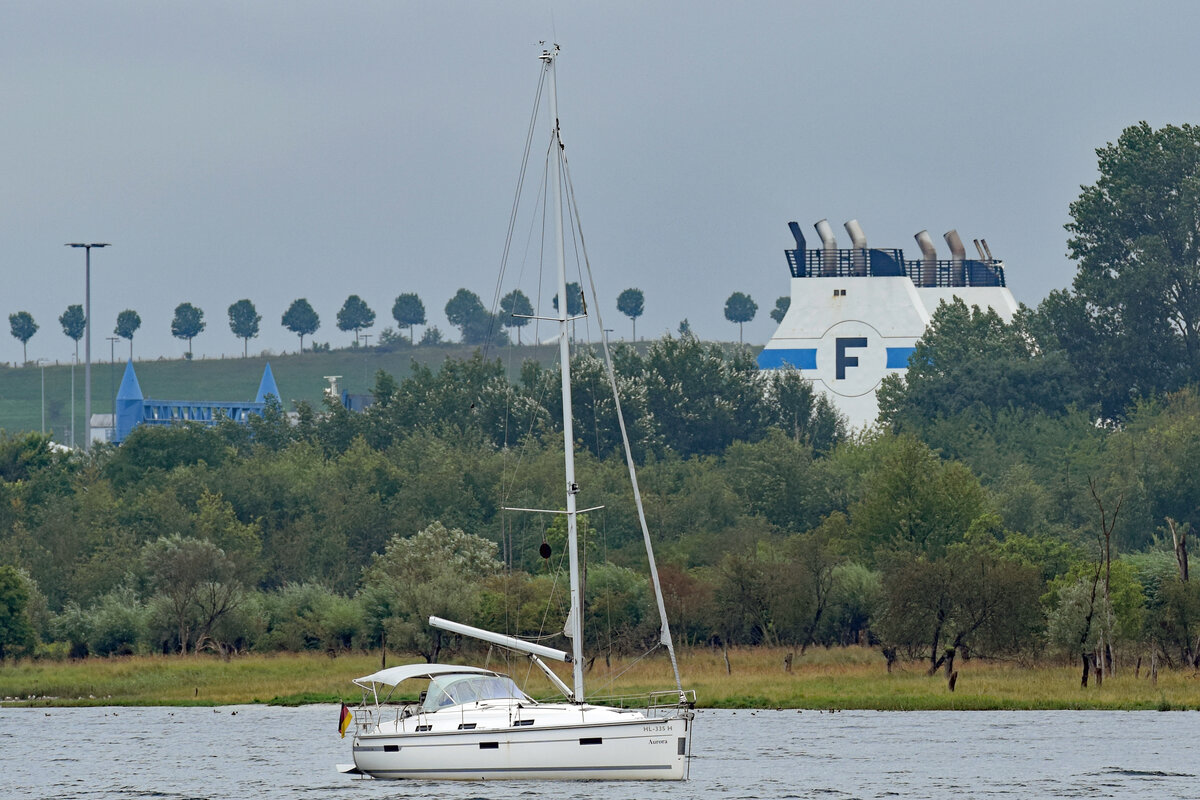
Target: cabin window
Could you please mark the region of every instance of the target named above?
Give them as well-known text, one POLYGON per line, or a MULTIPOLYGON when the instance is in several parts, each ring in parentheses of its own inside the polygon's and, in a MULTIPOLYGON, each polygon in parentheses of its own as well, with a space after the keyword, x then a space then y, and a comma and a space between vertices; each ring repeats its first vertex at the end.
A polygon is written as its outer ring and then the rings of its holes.
POLYGON ((475 730, 477 723, 463 723, 458 726, 458 730, 475 730))
POLYGON ((397 745, 384 745, 384 752, 398 752, 401 748, 397 745))
POLYGON ((523 726, 529 726, 534 724, 534 719, 526 719, 524 720, 518 720, 512 723, 514 727, 523 726))
POLYGON ((580 745, 598 745, 602 744, 602 738, 598 737, 592 738, 581 738, 579 741, 580 745))
POLYGON ((427 724, 423 725, 419 725, 415 728, 417 732, 422 732, 429 731, 433 728, 431 724, 427 724))
POLYGON ((500 743, 496 742, 482 742, 478 744, 480 749, 498 749, 500 743))

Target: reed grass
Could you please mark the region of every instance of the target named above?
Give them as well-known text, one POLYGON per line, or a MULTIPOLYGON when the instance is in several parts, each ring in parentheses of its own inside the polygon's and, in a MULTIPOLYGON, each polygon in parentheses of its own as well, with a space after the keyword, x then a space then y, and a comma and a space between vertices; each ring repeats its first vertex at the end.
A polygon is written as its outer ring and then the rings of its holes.
MULTIPOLYGON (((975 660, 960 662, 956 690, 951 693, 943 676, 927 677, 925 663, 899 663, 890 674, 879 652, 863 648, 815 649, 794 658, 791 673, 784 670, 784 650, 761 648, 730 650, 728 675, 721 651, 700 648, 681 651, 679 663, 685 687, 695 689, 701 707, 910 710, 1097 709, 1200 710, 1200 673, 1164 669, 1153 683, 1143 670, 1136 676, 1133 665, 1123 666, 1100 687, 1081 688, 1078 668, 1065 664, 1022 665, 975 660)), ((335 658, 314 654, 247 655, 227 661, 211 656, 138 656, 68 662, 26 661, 0 666, 0 698, 10 705, 215 705, 253 703, 356 702, 360 693, 349 679, 374 672, 380 665, 379 654, 343 655, 335 658)), ((635 695, 674 687, 665 655, 641 659, 596 659, 587 676, 590 695, 635 695)), ((522 660, 506 665, 492 661, 492 667, 508 672, 536 696, 552 695, 548 682, 522 660)), ((416 659, 390 658, 388 664, 410 663, 416 659)))

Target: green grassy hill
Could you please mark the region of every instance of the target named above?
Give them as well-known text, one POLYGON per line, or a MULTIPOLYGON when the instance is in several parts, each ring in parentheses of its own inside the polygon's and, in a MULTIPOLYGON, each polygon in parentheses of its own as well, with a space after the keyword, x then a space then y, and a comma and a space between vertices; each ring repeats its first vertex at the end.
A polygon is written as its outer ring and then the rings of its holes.
MULTIPOLYGON (((337 375, 339 387, 353 393, 367 393, 374 384, 374 375, 381 369, 399 379, 410 373, 413 361, 436 368, 448 358, 470 358, 479 348, 454 344, 413 347, 403 343, 386 350, 379 348, 348 349, 315 353, 188 360, 135 360, 134 365, 143 396, 151 399, 203 401, 249 401, 255 398, 265 364, 270 362, 285 408, 291 410, 296 402, 305 401, 319 408, 328 382, 324 376, 337 375)), ((49 364, 18 367, 0 366, 0 430, 11 432, 41 431, 44 381, 45 428, 59 442, 70 443, 72 408, 72 370, 70 364, 49 364)), ((92 413, 110 413, 126 364, 119 359, 116 363, 92 361, 92 413)), ((524 360, 534 359, 549 367, 558 363, 557 345, 511 345, 492 348, 487 357, 501 361, 514 381, 524 360)), ((74 407, 76 440, 81 443, 84 435, 84 368, 81 363, 74 369, 74 407)), ((635 346, 644 354, 650 343, 644 340, 635 346)), ((741 346, 727 343, 729 350, 741 346)), ((752 346, 755 353, 762 347, 752 346)))
MULTIPOLYGON (((403 347, 387 352, 375 348, 261 357, 212 359, 135 361, 135 369, 144 397, 164 400, 253 401, 266 363, 270 363, 286 409, 297 401, 306 401, 318 407, 327 382, 325 375, 340 375, 339 386, 353 393, 366 393, 373 384, 375 373, 381 369, 400 379, 408 374, 414 361, 436 367, 448 358, 468 358, 477 348, 456 345, 424 347, 403 347)), ((44 371, 45 425, 57 441, 69 442, 72 411, 72 370, 69 364, 0 368, 0 430, 15 432, 42 430, 42 385, 44 371)), ((125 363, 92 362, 92 413, 109 413, 124 372, 125 363)), ((488 356, 500 359, 514 377, 525 359, 536 359, 547 365, 557 362, 556 346, 512 346, 491 349, 488 356)), ((84 366, 74 367, 76 440, 82 442, 84 431, 84 366)))

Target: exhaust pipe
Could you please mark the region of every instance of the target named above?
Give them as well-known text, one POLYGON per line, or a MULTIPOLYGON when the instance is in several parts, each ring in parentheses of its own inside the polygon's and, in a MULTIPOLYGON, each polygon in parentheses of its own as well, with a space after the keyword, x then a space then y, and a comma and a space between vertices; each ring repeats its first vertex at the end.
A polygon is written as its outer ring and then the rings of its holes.
POLYGON ((957 231, 953 229, 944 234, 944 238, 950 248, 952 257, 951 280, 951 286, 966 286, 965 263, 966 251, 957 231))
POLYGON ((923 287, 937 287, 937 253, 933 240, 927 230, 923 230, 914 236, 922 252, 922 264, 919 285, 923 287))
POLYGON ((864 276, 868 274, 867 263, 868 257, 866 236, 856 218, 844 223, 845 228, 851 240, 854 251, 852 259, 853 268, 851 273, 856 276, 864 276))
POLYGON ((982 247, 980 239, 973 239, 974 245, 981 261, 987 260, 982 247))
POLYGON ((986 241, 986 239, 981 239, 982 246, 986 254, 987 260, 992 261, 994 259, 986 241))
POLYGON ((808 276, 807 256, 806 241, 797 222, 791 220, 788 224, 796 243, 796 265, 798 269, 798 274, 802 276, 808 276))
POLYGON ((791 232, 796 242, 797 249, 803 252, 806 248, 806 240, 797 222, 793 221, 788 223, 791 232))
POLYGON ((837 276, 837 260, 838 252, 836 240, 831 227, 827 219, 822 219, 814 225, 823 243, 823 250, 821 276, 837 276))

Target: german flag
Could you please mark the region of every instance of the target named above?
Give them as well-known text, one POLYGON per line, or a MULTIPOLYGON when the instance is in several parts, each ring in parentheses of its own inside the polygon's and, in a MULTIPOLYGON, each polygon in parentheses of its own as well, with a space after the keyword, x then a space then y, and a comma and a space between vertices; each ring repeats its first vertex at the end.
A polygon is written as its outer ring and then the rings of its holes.
POLYGON ((338 727, 339 732, 344 739, 347 730, 352 721, 352 715, 350 711, 344 703, 342 703, 340 713, 338 727))

